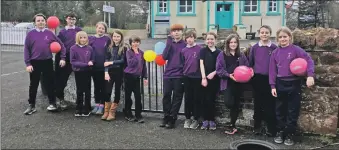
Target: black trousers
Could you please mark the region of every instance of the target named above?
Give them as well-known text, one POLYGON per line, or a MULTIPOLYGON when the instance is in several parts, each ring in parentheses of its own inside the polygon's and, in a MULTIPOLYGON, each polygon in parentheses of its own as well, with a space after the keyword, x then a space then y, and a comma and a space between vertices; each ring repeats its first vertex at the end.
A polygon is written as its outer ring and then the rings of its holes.
POLYGON ((31 105, 35 106, 36 102, 37 89, 38 89, 40 78, 42 73, 43 80, 45 81, 47 93, 50 105, 51 104, 55 104, 56 100, 55 98, 54 85, 54 76, 53 61, 52 59, 48 59, 46 60, 31 60, 31 64, 33 68, 33 70, 30 74, 29 72, 30 81, 29 90, 29 97, 28 101, 31 105))
POLYGON ((109 102, 111 101, 111 97, 113 86, 114 85, 114 103, 118 103, 120 102, 121 94, 121 88, 123 80, 123 72, 122 68, 113 68, 108 71, 110 78, 110 80, 109 81, 105 80, 106 86, 106 95, 105 102, 109 102))
POLYGON ((254 95, 254 113, 253 118, 255 123, 254 124, 254 128, 260 128, 262 120, 265 120, 269 132, 274 134, 276 126, 275 109, 275 97, 272 96, 271 92, 271 88, 269 84, 269 78, 267 75, 255 74, 252 81, 253 85, 254 95))
POLYGON ((125 110, 127 111, 131 111, 131 108, 133 103, 131 98, 132 92, 133 92, 135 100, 135 116, 140 118, 142 109, 141 96, 141 80, 139 77, 135 77, 135 76, 129 74, 125 74, 125 110))
POLYGON ((90 111, 91 99, 91 72, 89 71, 77 71, 73 73, 75 74, 76 87, 76 92, 77 96, 76 103, 76 110, 78 110, 81 112, 88 112, 90 111), (85 100, 84 98, 85 95, 85 100))
POLYGON ((211 80, 209 80, 207 79, 208 84, 207 87, 203 87, 202 93, 204 94, 203 98, 202 103, 204 109, 203 110, 203 116, 204 120, 213 121, 215 120, 215 112, 216 114, 215 107, 215 102, 217 97, 218 91, 219 93, 220 80, 216 78, 215 78, 211 80))
POLYGON ((243 91, 243 85, 232 80, 233 79, 228 79, 227 84, 227 90, 226 88, 223 92, 225 105, 230 109, 230 116, 231 122, 230 120, 231 125, 235 126, 235 124, 238 118, 239 113, 241 109, 241 98, 243 91))
MULTIPOLYGON (((64 98, 64 90, 67 85, 67 82, 71 73, 72 73, 72 67, 69 60, 67 58, 66 61, 66 65, 64 67, 60 67, 59 63, 60 63, 61 58, 60 57, 60 53, 59 53, 55 55, 55 77, 56 83, 55 81, 56 86, 56 90, 55 88, 56 93, 56 97, 63 100, 64 98)), ((69 56, 69 54, 66 55, 69 56)))
POLYGON ((164 118, 171 117, 175 120, 177 119, 177 116, 181 106, 183 97, 184 89, 184 87, 183 78, 166 78, 168 79, 163 79, 163 85, 164 91, 163 104, 164 118), (172 95, 173 92, 173 97, 172 95))
POLYGON ((100 71, 94 70, 91 72, 91 76, 93 80, 94 84, 94 89, 95 103, 98 104, 104 104, 104 100, 105 96, 104 96, 106 91, 105 90, 105 84, 104 71, 100 71))
POLYGON ((190 119, 193 116, 195 120, 198 120, 200 117, 201 106, 202 100, 202 95, 201 93, 202 89, 201 82, 201 78, 195 78, 185 77, 184 79, 184 83, 185 101, 185 115, 186 119, 190 119))
POLYGON ((287 81, 281 80, 277 77, 276 84, 277 96, 276 107, 276 111, 277 127, 278 131, 284 131, 285 134, 294 134, 296 130, 297 126, 297 123, 299 115, 301 102, 301 80, 287 81))

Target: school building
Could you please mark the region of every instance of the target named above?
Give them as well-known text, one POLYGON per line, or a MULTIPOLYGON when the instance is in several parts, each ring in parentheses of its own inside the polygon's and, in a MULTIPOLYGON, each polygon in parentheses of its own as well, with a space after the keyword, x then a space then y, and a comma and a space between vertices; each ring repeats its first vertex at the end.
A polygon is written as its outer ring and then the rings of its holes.
POLYGON ((273 32, 272 37, 275 37, 275 33, 280 27, 285 26, 285 15, 286 11, 285 9, 284 0, 245 0, 231 1, 225 0, 221 1, 213 0, 154 0, 150 2, 150 11, 148 19, 148 25, 147 25, 150 37, 155 38, 163 38, 167 36, 171 24, 179 23, 184 25, 187 28, 196 30, 198 36, 202 36, 202 34, 211 31, 221 34, 223 32, 226 34, 235 30, 239 35, 241 39, 245 39, 247 35, 250 36, 254 34, 255 37, 259 37, 257 31, 261 25, 265 24, 271 26, 273 32))

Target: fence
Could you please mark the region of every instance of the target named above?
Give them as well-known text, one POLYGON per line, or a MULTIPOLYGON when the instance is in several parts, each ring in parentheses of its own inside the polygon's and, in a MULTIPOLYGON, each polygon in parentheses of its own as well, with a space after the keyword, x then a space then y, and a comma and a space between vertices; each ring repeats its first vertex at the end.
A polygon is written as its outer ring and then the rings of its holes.
POLYGON ((1 44, 4 45, 19 45, 23 46, 25 41, 26 35, 29 30, 29 29, 24 28, 8 27, 1 27, 1 44))

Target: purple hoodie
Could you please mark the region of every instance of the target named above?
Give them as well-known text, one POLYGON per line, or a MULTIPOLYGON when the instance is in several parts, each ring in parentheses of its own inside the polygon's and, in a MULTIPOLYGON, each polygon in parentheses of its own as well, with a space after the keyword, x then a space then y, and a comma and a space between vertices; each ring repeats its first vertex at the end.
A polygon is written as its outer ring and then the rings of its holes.
POLYGON ((183 69, 183 75, 188 77, 195 78, 201 78, 200 65, 200 59, 199 55, 201 47, 202 46, 200 46, 196 44, 197 45, 195 45, 191 47, 188 46, 184 48, 181 52, 181 56, 183 64, 184 64, 183 69))
MULTIPOLYGON (((227 72, 228 69, 229 71, 229 66, 226 66, 225 58, 225 54, 224 52, 220 52, 217 58, 216 67, 216 71, 217 75, 221 78, 220 83, 220 89, 221 91, 227 89, 227 82, 229 78, 229 74, 232 74, 233 72, 235 68, 231 69, 233 70, 232 72, 227 72)), ((243 66, 241 65, 248 66, 249 66, 248 60, 246 56, 242 53, 241 54, 239 58, 238 57, 239 65, 237 66, 243 66)))
POLYGON ((95 54, 95 61, 94 68, 92 69, 99 71, 104 71, 105 69, 104 64, 106 57, 106 52, 108 48, 109 44, 110 46, 111 41, 110 37, 109 37, 105 35, 100 37, 93 36, 89 36, 89 45, 92 47, 95 54))
POLYGON ((139 49, 139 53, 137 54, 131 49, 126 51, 127 66, 124 70, 125 73, 133 75, 137 77, 143 77, 141 78, 147 79, 147 71, 146 62, 143 57, 144 52, 139 49))
POLYGON ((296 80, 300 78, 296 76, 291 73, 290 68, 290 64, 294 59, 298 58, 302 58, 306 60, 307 62, 307 76, 309 77, 313 77, 314 75, 314 63, 312 59, 309 54, 304 51, 303 49, 298 46, 291 44, 285 47, 279 47, 275 50, 274 50, 270 59, 269 70, 269 82, 271 86, 272 89, 275 88, 276 83, 276 79, 277 77, 282 79, 283 80, 296 80))
POLYGON ((171 36, 168 36, 165 49, 162 55, 165 61, 166 60, 167 60, 167 64, 166 65, 164 74, 164 78, 181 78, 183 75, 183 64, 181 60, 180 62, 180 54, 182 50, 182 49, 186 47, 186 44, 184 40, 181 40, 177 42, 174 41, 171 36))
POLYGON ((24 46, 24 59, 26 66, 30 66, 31 64, 30 60, 43 60, 52 59, 52 53, 50 49, 50 44, 53 42, 58 42, 61 46, 61 60, 65 60, 66 55, 66 51, 64 46, 60 39, 52 32, 50 30, 46 29, 41 30, 37 29, 33 29, 27 33, 24 46))
POLYGON ((266 45, 268 46, 264 46, 259 42, 258 42, 251 48, 249 58, 249 66, 253 68, 255 73, 258 74, 264 75, 268 75, 269 66, 270 58, 272 53, 277 47, 275 44, 271 43, 271 42, 266 45))
POLYGON ((58 37, 63 43, 66 49, 66 54, 70 55, 69 54, 70 52, 70 48, 74 45, 76 44, 75 37, 76 39, 76 33, 80 31, 81 31, 83 30, 79 27, 74 26, 71 28, 66 26, 66 27, 61 30, 60 31, 58 37))
POLYGON ((88 66, 88 62, 91 61, 94 63, 95 54, 94 53, 92 47, 87 45, 88 46, 82 46, 75 44, 77 45, 73 45, 70 49, 70 62, 72 65, 73 72, 74 71, 83 71, 90 70, 90 66, 88 66))

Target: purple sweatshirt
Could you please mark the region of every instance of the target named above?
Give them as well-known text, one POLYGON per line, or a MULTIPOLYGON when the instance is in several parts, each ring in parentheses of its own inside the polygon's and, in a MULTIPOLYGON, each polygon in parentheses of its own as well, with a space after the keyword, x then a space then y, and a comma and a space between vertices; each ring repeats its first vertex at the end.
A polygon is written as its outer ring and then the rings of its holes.
POLYGON ((104 35, 104 36, 99 37, 93 36, 89 36, 89 45, 92 47, 95 54, 95 59, 93 60, 97 63, 95 63, 93 69, 99 71, 104 71, 105 67, 104 68, 104 64, 106 57, 105 55, 109 45, 110 45, 111 41, 110 37, 104 35))
MULTIPOLYGON (((232 74, 235 68, 234 68, 232 72, 227 72, 228 69, 229 71, 229 66, 226 65, 225 58, 225 54, 224 52, 220 52, 217 58, 216 65, 216 71, 217 75, 221 78, 220 83, 220 89, 221 91, 227 89, 227 82, 229 78, 229 74, 232 74)), ((242 53, 238 59, 239 66, 245 65, 243 66, 249 66, 248 60, 246 56, 242 53)))
POLYGON ((89 61, 91 61, 94 63, 95 54, 94 53, 92 47, 87 45, 88 46, 73 45, 70 49, 70 62, 72 65, 73 72, 74 71, 83 71, 90 70, 90 66, 88 64, 89 61))
POLYGON ((38 29, 33 29, 27 33, 24 46, 24 59, 26 66, 30 66, 31 64, 31 60, 43 60, 52 59, 52 53, 50 49, 50 44, 53 42, 58 42, 61 46, 61 60, 65 60, 66 55, 66 51, 64 46, 62 42, 60 40, 54 33, 47 29, 40 30, 38 29))
POLYGON ((181 51, 181 55, 182 63, 184 64, 183 69, 183 75, 192 78, 201 78, 200 65, 200 59, 199 55, 201 47, 201 46, 198 45, 196 43, 194 46, 190 47, 188 45, 181 51))
POLYGON ((249 66, 253 68, 255 73, 258 74, 264 75, 268 75, 269 66, 270 58, 272 53, 277 47, 275 44, 271 43, 271 42, 266 45, 268 46, 264 46, 259 42, 258 42, 251 48, 249 58, 249 66))
POLYGON ((146 62, 143 57, 144 52, 139 49, 139 53, 137 54, 131 49, 126 51, 127 66, 124 70, 125 73, 133 75, 137 77, 143 77, 141 78, 147 79, 147 71, 146 62))
POLYGON ((171 36, 168 36, 165 49, 162 55, 165 61, 166 60, 167 60, 167 64, 166 65, 164 74, 164 78, 181 78, 183 75, 183 64, 181 60, 180 62, 180 54, 182 50, 182 49, 186 47, 186 44, 184 40, 181 40, 177 42, 174 41, 171 36))
POLYGON ((66 27, 60 30, 58 37, 63 43, 66 49, 66 54, 68 54, 69 56, 70 49, 72 46, 76 44, 75 37, 76 39, 76 33, 80 31, 81 31, 83 30, 79 27, 74 26, 71 28, 66 26, 66 27))
POLYGON ((272 89, 275 88, 276 83, 276 79, 277 77, 282 79, 283 80, 296 80, 300 78, 296 76, 291 73, 290 68, 290 64, 294 59, 298 58, 302 58, 306 60, 307 62, 307 76, 309 77, 313 77, 314 75, 314 63, 312 59, 309 54, 304 51, 303 49, 298 46, 291 44, 285 47, 279 47, 275 50, 274 50, 270 59, 269 70, 269 82, 271 86, 272 89))

